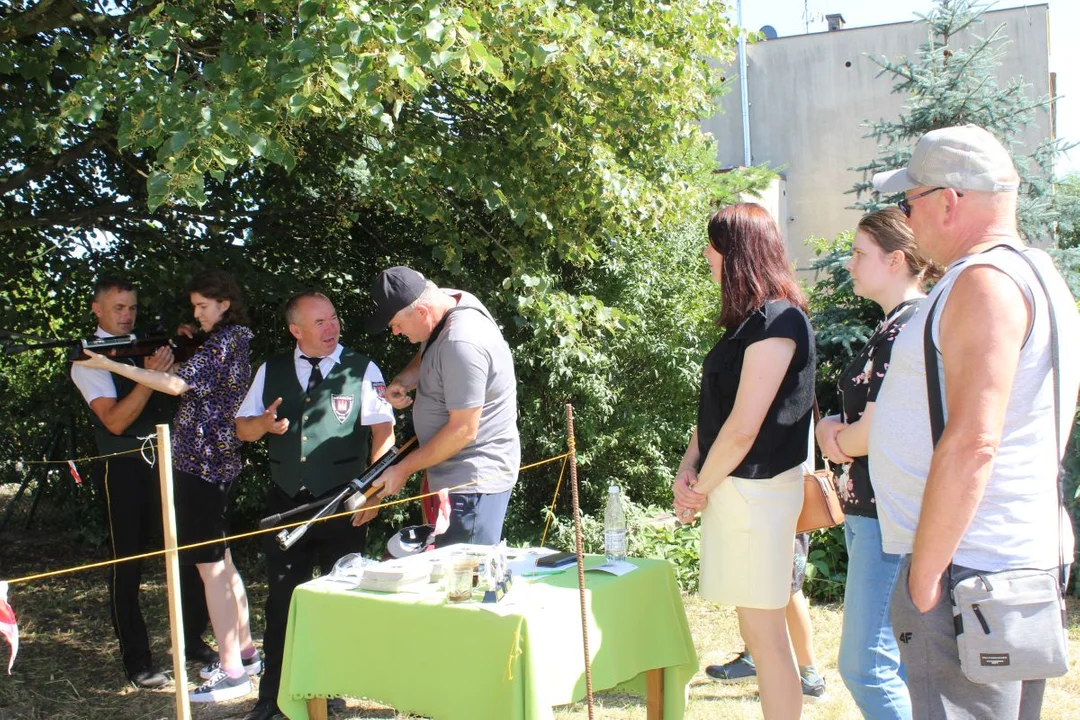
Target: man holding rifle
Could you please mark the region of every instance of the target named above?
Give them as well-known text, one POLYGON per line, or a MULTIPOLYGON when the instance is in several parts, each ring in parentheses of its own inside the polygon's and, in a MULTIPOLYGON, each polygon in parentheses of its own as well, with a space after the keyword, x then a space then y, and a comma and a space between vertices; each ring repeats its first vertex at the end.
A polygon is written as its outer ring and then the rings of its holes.
POLYGON ((412 473, 426 470, 430 491, 450 490, 450 523, 447 532, 436 538, 437 547, 457 543, 494 544, 500 541, 510 493, 516 483, 520 466, 520 440, 517 426, 516 381, 511 351, 492 315, 474 295, 460 290, 441 289, 414 270, 400 266, 387 269, 376 277, 370 290, 376 307, 368 322, 368 332, 382 333, 387 327, 421 346, 418 353, 387 387, 387 399, 396 409, 413 406, 413 422, 420 448, 386 470, 375 482, 382 498, 398 493, 412 473), (407 393, 416 389, 415 403, 407 393))
MULTIPOLYGON (((285 306, 285 318, 297 344, 293 350, 276 356, 260 366, 236 419, 238 438, 252 443, 267 435, 272 479, 267 501, 267 514, 282 513, 324 499, 328 500, 394 445, 393 410, 384 398, 385 384, 380 370, 368 357, 339 345, 340 323, 333 304, 322 293, 306 292, 291 298, 285 306)), ((259 700, 244 720, 268 720, 276 715, 289 606, 294 587, 311 579, 315 565, 326 575, 341 556, 363 550, 367 523, 376 511, 361 511, 352 517, 319 522, 287 550, 282 549, 273 536, 267 534, 265 545, 269 591, 265 609, 266 625, 263 642, 264 674, 259 687, 259 700)))
MULTIPOLYGON (((161 501, 158 471, 137 453, 144 437, 155 434, 155 425, 169 423, 174 413, 166 396, 111 372, 72 364, 70 376, 89 406, 99 455, 121 454, 94 462, 92 473, 95 486, 104 503, 113 560, 161 548, 161 501)), ((107 570, 111 615, 127 676, 139 688, 156 688, 168 683, 168 678, 153 666, 148 634, 139 601, 142 561, 138 560, 111 565, 107 570)), ((137 294, 133 283, 116 277, 102 277, 95 283, 91 308, 99 323, 93 339, 132 334, 138 310, 137 294)), ((181 567, 181 584, 187 659, 205 664, 217 660, 217 654, 202 639, 208 620, 202 582, 194 566, 181 567)), ((167 345, 148 357, 131 357, 120 361, 166 372, 173 364, 173 354, 167 345)))

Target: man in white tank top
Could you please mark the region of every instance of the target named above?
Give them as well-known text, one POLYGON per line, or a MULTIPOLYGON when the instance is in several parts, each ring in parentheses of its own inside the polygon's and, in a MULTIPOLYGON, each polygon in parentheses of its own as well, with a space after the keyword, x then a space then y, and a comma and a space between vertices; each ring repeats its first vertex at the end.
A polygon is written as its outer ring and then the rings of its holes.
POLYGON ((1060 523, 1057 496, 1058 430, 1066 440, 1075 413, 1080 371, 1074 359, 1080 336, 1080 318, 1070 292, 1045 253, 1025 249, 1016 228, 1018 176, 1007 150, 986 130, 972 125, 935 130, 921 137, 906 168, 874 176, 874 187, 883 194, 906 193, 900 204, 921 250, 948 270, 918 312, 898 336, 870 430, 869 453, 885 552, 907 555, 892 598, 892 626, 899 641, 916 718, 965 717, 1038 718, 1044 681, 985 684, 970 683, 960 670, 946 576, 952 562, 954 579, 980 572, 1022 567, 1056 568, 1063 544, 1066 564, 1072 560, 1071 523, 1060 523), (945 409, 945 428, 936 447, 932 443, 923 342, 927 311, 939 297, 932 323, 945 409), (1055 413, 1047 297, 1029 266, 1013 251, 1000 244, 1027 251, 1047 284, 1060 327, 1061 427, 1055 413))

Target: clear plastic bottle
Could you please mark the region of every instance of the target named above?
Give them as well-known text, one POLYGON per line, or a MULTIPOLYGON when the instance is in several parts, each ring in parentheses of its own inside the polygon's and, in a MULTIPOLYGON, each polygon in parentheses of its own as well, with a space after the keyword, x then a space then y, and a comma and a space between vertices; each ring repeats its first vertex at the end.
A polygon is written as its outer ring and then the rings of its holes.
POLYGON ((608 489, 608 495, 605 513, 605 552, 607 561, 622 561, 626 559, 626 521, 622 495, 620 489, 617 485, 610 485, 608 489))

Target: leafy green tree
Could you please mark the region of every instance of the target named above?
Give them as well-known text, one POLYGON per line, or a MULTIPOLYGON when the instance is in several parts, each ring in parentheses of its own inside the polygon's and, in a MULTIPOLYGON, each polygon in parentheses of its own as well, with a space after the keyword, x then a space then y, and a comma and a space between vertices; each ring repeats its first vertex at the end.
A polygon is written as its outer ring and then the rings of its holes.
MULTIPOLYGON (((565 257, 596 257, 598 244, 628 226, 655 229, 667 214, 685 210, 688 192, 673 161, 671 149, 702 141, 696 119, 711 110, 714 75, 704 58, 726 56, 733 36, 718 1, 658 5, 642 0, 611 4, 597 1, 568 4, 531 0, 481 0, 457 5, 434 0, 414 3, 181 0, 174 2, 45 2, 8 9, 0 33, 0 73, 7 79, 4 195, 6 229, 87 226, 117 233, 125 222, 155 226, 176 238, 213 222, 206 208, 213 194, 233 195, 236 175, 271 165, 291 171, 301 159, 313 134, 337 133, 351 152, 326 169, 349 173, 374 207, 422 218, 441 228, 436 254, 446 267, 458 267, 466 241, 474 253, 501 251, 519 260, 537 246, 555 246, 565 257), (494 212, 514 230, 514 244, 455 230, 474 205, 494 212), (86 195, 84 203, 44 202, 71 190, 86 195), (73 182, 99 172, 95 183, 73 182)), ((258 197, 233 198, 238 210, 259 211, 258 197)), ((232 223, 232 240, 242 239, 243 224, 232 223)))
MULTIPOLYGON (((1056 236, 1058 245, 1050 251, 1058 267, 1075 297, 1080 299, 1080 174, 1074 172, 1059 180, 1055 189, 1054 203, 1057 210, 1056 236)), ((1080 478, 1080 458, 1077 458, 1078 473, 1074 475, 1080 478)))
MULTIPOLYGON (((657 233, 623 239, 586 272, 574 272, 573 284, 581 289, 576 298, 567 293, 563 266, 506 281, 517 297, 518 314, 531 330, 529 338, 518 348, 519 405, 528 427, 547 427, 546 441, 534 444, 536 458, 558 454, 564 447, 563 402, 574 402, 585 507, 601 508, 608 483, 622 484, 633 501, 645 505, 670 506, 670 481, 695 425, 701 361, 718 336, 719 291, 711 281, 702 253, 707 241, 705 230, 710 204, 703 203, 694 214, 657 233)), ((540 509, 551 501, 553 476, 523 477, 523 492, 515 494, 514 508, 524 518, 540 519, 540 509)), ((759 171, 730 179, 741 183, 718 189, 712 204, 734 202, 738 192, 762 187, 766 173, 759 171)), ((564 493, 559 511, 569 508, 569 495, 564 493)), ((701 168, 709 170, 712 160, 702 159, 701 168)))
MULTIPOLYGON (((188 313, 179 289, 197 266, 220 265, 236 275, 254 308, 257 360, 290 341, 280 318, 281 302, 299 288, 327 289, 346 321, 343 342, 369 350, 390 374, 415 350, 397 337, 375 342, 361 333, 370 277, 388 264, 409 263, 443 285, 466 288, 482 297, 502 323, 518 364, 525 461, 549 457, 564 448, 563 402, 575 401, 586 501, 595 504, 609 479, 624 482, 635 496, 660 500, 693 421, 697 371, 712 312, 708 275, 699 256, 709 204, 760 183, 762 173, 713 175, 715 150, 697 123, 713 110, 718 77, 705 58, 728 58, 733 37, 719 0, 549 2, 545 0, 422 0, 412 3, 179 0, 175 2, 45 0, 13 3, 0 11, 0 226, 4 286, 14 288, 0 306, 0 327, 52 337, 74 337, 89 329, 87 287, 103 271, 129 271, 140 282, 143 315, 171 328, 188 313)), ((14 440, 44 433, 59 393, 81 422, 84 416, 57 355, 0 359, 12 403, 0 411, 14 440)), ((554 473, 526 475, 512 511, 523 532, 533 532, 554 489, 554 473)), ((239 503, 254 512, 262 501, 258 483, 244 483, 239 503)), ((258 448, 251 448, 253 474, 264 469, 258 448)))
POLYGON ((809 299, 811 322, 814 329, 818 352, 817 382, 817 397, 823 415, 839 412, 840 406, 836 382, 840 374, 860 348, 867 342, 881 318, 880 309, 876 304, 854 294, 852 279, 845 266, 851 255, 852 232, 845 232, 830 240, 818 238, 810 240, 817 256, 810 266, 820 279, 811 292, 809 299))

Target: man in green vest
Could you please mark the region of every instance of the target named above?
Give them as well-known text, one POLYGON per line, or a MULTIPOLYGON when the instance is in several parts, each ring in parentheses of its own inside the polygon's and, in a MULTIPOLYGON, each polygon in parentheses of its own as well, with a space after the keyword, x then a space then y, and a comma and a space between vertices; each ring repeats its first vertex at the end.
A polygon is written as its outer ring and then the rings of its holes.
MULTIPOLYGON (((384 398, 385 384, 381 371, 368 357, 339 345, 340 323, 332 302, 322 293, 310 292, 295 296, 286 304, 285 318, 297 343, 294 350, 275 356, 260 366, 236 418, 238 438, 252 443, 267 436, 272 482, 268 493, 267 514, 281 513, 314 501, 330 498, 394 445, 393 410, 384 398)), ((359 513, 353 519, 343 518, 317 523, 288 550, 282 550, 270 534, 265 545, 269 591, 265 609, 266 621, 263 643, 264 671, 257 704, 244 720, 268 720, 275 716, 291 594, 297 585, 311 579, 315 565, 326 575, 341 556, 363 550, 369 514, 359 513)))
MULTIPOLYGON (((111 554, 116 559, 161 549, 161 502, 158 469, 145 462, 137 452, 143 441, 139 438, 154 434, 157 423, 168 423, 173 413, 166 396, 107 371, 72 364, 70 376, 91 409, 90 415, 100 456, 125 453, 96 462, 92 471, 95 486, 105 505, 111 554)), ((136 560, 109 566, 110 611, 125 668, 130 681, 140 688, 155 688, 169 681, 153 664, 148 635, 139 602, 142 561, 136 560)), ((138 307, 135 285, 120 278, 103 277, 95 284, 91 308, 99 323, 94 338, 132 334, 138 307)), ((213 662, 218 656, 202 639, 208 620, 203 587, 195 567, 181 569, 181 587, 187 659, 200 662, 213 662)), ((163 347, 147 358, 128 358, 120 360, 155 370, 167 371, 174 361, 170 348, 163 347)))

